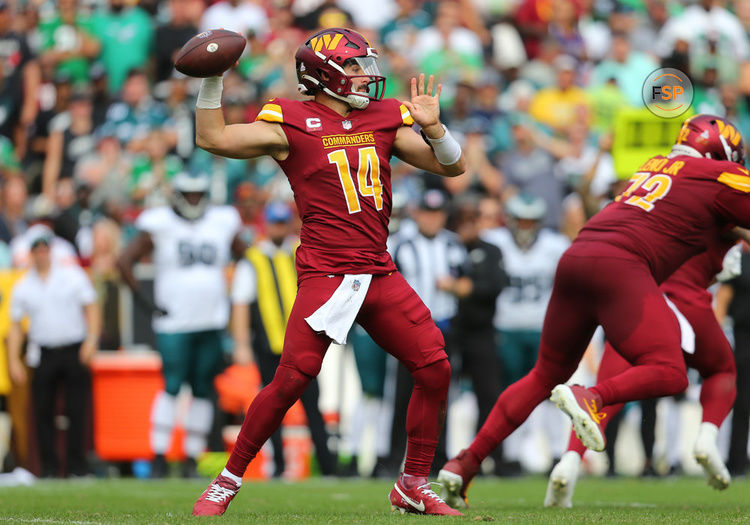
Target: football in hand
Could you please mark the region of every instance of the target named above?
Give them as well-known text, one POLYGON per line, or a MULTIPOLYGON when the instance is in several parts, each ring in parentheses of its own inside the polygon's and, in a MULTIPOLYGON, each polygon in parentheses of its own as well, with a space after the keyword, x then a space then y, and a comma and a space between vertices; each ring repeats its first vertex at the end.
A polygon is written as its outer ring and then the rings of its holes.
POLYGON ((188 76, 201 78, 220 75, 235 64, 241 55, 246 45, 246 39, 241 35, 232 31, 221 29, 213 29, 201 33, 193 37, 181 48, 175 59, 175 69, 188 76))

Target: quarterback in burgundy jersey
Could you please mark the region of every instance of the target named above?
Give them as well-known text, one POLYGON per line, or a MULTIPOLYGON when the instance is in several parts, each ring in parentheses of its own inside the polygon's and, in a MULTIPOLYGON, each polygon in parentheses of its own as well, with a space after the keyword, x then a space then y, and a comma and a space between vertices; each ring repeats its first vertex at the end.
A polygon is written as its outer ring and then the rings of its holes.
POLYGON ((433 91, 433 77, 412 79, 410 101, 381 100, 385 80, 377 69, 377 54, 363 36, 349 29, 320 30, 299 47, 295 57, 300 91, 315 98, 305 101, 274 99, 265 104, 253 123, 226 126, 221 109, 221 77, 204 79, 197 102, 196 121, 197 146, 226 157, 247 158, 270 154, 288 177, 302 221, 301 244, 297 251, 298 293, 287 323, 281 360, 273 381, 258 394, 249 408, 226 468, 208 487, 193 506, 194 515, 222 515, 240 487, 245 468, 281 422, 283 416, 319 372, 325 351, 333 340, 343 344, 354 320, 362 326, 378 345, 399 359, 412 372, 414 387, 407 414, 408 447, 404 470, 388 496, 393 510, 436 515, 460 515, 431 490, 427 479, 445 414, 450 371, 442 337, 426 307, 396 269, 386 249, 387 228, 392 205, 390 159, 393 155, 418 168, 451 178, 465 171, 461 148, 439 120, 440 85, 433 91), (425 140, 410 127, 413 123, 420 125, 425 140))
MULTIPOLYGON (((724 259, 730 249, 737 250, 736 240, 732 235, 718 240, 704 252, 692 258, 685 263, 661 285, 661 289, 689 323, 694 335, 694 348, 683 348, 683 354, 687 365, 697 370, 702 378, 700 401, 702 408, 702 421, 694 447, 694 457, 703 467, 710 485, 718 490, 726 489, 729 485, 731 477, 722 460, 716 443, 719 428, 732 408, 736 395, 736 368, 732 349, 719 324, 712 307, 712 295, 707 288, 722 269, 724 259)), ((586 448, 573 431, 570 437, 568 450, 551 472, 544 504, 548 506, 571 507, 574 488, 577 480, 581 460, 586 448)), ((631 364, 607 342, 605 346, 597 377, 597 383, 608 379, 630 368, 631 364)), ((623 407, 623 403, 603 407, 600 411, 603 416, 601 423, 603 429, 623 407)), ((734 258, 733 252, 727 258, 729 266, 734 258)), ((730 277, 737 274, 737 270, 730 272, 730 277)))
POLYGON ((680 327, 658 286, 684 262, 709 248, 731 225, 750 226, 750 172, 744 168, 744 145, 738 130, 726 120, 710 115, 697 115, 684 121, 671 154, 648 159, 633 176, 629 188, 589 221, 560 260, 543 327, 537 362, 529 374, 506 389, 499 397, 492 412, 470 446, 445 465, 438 478, 448 488, 448 503, 459 505, 465 502, 466 488, 484 458, 531 413, 538 404, 552 393, 551 399, 570 416, 576 432, 586 447, 601 451, 606 446, 600 423, 606 418, 600 413, 602 407, 630 401, 677 394, 687 388, 687 376, 680 344, 680 327), (633 366, 591 388, 564 385, 576 369, 597 325, 601 325, 609 342, 633 366))

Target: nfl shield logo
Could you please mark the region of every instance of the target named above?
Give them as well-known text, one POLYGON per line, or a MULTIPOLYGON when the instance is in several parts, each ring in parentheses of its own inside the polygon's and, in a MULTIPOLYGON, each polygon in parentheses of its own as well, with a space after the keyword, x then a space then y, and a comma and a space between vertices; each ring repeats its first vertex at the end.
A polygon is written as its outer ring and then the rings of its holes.
POLYGON ((352 285, 352 288, 355 292, 359 290, 361 285, 360 281, 355 279, 352 285))
POLYGON ((345 130, 349 130, 352 128, 352 124, 351 121, 347 120, 343 120, 345 121, 342 121, 342 125, 345 130))

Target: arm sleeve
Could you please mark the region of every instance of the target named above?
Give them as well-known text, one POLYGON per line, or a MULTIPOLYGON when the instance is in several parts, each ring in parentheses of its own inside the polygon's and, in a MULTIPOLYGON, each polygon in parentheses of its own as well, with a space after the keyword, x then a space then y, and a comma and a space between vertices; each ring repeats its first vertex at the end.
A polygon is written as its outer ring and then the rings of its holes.
POLYGON ((152 235, 156 232, 158 225, 158 221, 153 209, 147 209, 138 215, 134 224, 137 230, 142 231, 148 233, 152 235))
POLYGON ((412 126, 414 124, 414 120, 409 111, 404 104, 400 104, 399 108, 401 121, 402 125, 408 126, 412 126))
POLYGON ((746 228, 750 228, 750 177, 739 175, 724 173, 717 179, 724 184, 715 196, 714 203, 715 208, 719 215, 728 221, 742 227, 746 228))
POLYGON ((231 233, 231 238, 233 238, 240 233, 242 226, 242 221, 238 211, 233 206, 229 206, 228 223, 229 230, 231 233))
POLYGON ((232 304, 249 304, 255 301, 257 295, 256 276, 255 271, 251 263, 247 260, 243 259, 236 264, 231 289, 231 300, 232 304))
POLYGON ((451 239, 448 243, 447 247, 448 263, 450 269, 451 275, 455 276, 459 275, 461 266, 463 265, 467 257, 467 253, 463 246, 456 241, 451 239))
POLYGON ((284 124, 284 114, 281 101, 277 99, 273 99, 262 107, 255 119, 256 121, 260 120, 273 123, 284 124))
POLYGON ((78 293, 78 298, 83 305, 88 305, 97 302, 97 294, 89 277, 80 267, 72 267, 74 270, 75 277, 77 281, 78 293))
POLYGON ((12 322, 20 322, 26 314, 26 307, 23 298, 23 293, 21 287, 17 284, 13 289, 11 294, 10 315, 12 322))

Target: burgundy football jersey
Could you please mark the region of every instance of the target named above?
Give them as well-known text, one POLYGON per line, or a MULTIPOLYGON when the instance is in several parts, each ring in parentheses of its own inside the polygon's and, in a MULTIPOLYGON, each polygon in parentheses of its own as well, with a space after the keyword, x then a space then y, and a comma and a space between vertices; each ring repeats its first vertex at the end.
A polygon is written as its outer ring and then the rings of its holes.
POLYGON ((570 248, 571 253, 593 256, 607 256, 645 260, 658 284, 662 282, 691 257, 706 250, 731 225, 750 226, 750 171, 736 163, 680 155, 672 157, 657 156, 646 161, 632 177, 630 186, 610 204, 588 221, 570 248))
POLYGON ((281 124, 289 143, 289 156, 279 164, 289 180, 302 221, 301 243, 297 253, 297 268, 300 279, 310 275, 367 273, 380 274, 395 271, 395 266, 386 249, 389 217, 391 212, 391 175, 390 160, 396 133, 401 126, 414 124, 406 107, 394 99, 371 101, 366 109, 353 111, 346 118, 314 100, 299 101, 277 98, 263 106, 256 119, 281 124))
POLYGON ((691 258, 676 270, 661 286, 661 290, 669 296, 677 297, 684 301, 693 302, 705 302, 710 306, 712 299, 712 295, 707 289, 714 280, 715 276, 722 270, 724 257, 729 249, 737 243, 736 239, 728 237, 719 239, 708 247, 706 251, 691 258))

